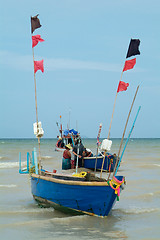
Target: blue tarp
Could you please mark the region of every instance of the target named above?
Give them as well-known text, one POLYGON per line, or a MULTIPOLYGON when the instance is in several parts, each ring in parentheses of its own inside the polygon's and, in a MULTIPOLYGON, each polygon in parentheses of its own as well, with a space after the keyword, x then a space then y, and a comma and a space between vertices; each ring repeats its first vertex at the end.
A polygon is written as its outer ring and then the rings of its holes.
POLYGON ((77 135, 78 131, 77 131, 73 129, 72 129, 70 130, 69 131, 69 132, 75 134, 73 135, 77 135))
POLYGON ((65 135, 63 136, 66 136, 70 133, 74 133, 72 134, 77 135, 78 131, 77 131, 73 129, 70 130, 66 129, 65 129, 63 134, 65 135))
POLYGON ((63 132, 64 136, 67 136, 69 134, 69 130, 65 129, 67 130, 64 130, 64 134, 63 132))

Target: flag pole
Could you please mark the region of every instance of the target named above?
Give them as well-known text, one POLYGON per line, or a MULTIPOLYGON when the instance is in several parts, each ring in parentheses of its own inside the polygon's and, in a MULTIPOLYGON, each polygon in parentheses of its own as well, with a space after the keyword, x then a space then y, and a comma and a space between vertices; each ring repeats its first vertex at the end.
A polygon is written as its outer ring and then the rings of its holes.
MULTIPOLYGON (((137 55, 141 54, 140 53, 140 52, 138 48, 140 44, 140 40, 138 39, 131 39, 129 45, 126 57, 126 59, 129 57, 137 55)), ((110 132, 113 118, 114 111, 117 97, 118 93, 116 93, 116 97, 115 98, 113 110, 109 129, 108 138, 107 138, 108 140, 110 136, 110 132)), ((125 70, 124 71, 125 64, 124 62, 124 65, 121 76, 119 83, 121 81, 123 73, 125 70)), ((133 63, 134 65, 133 66, 136 64, 134 63, 133 63)), ((130 67, 129 69, 131 69, 130 67)))
MULTIPOLYGON (((118 93, 119 92, 116 92, 115 101, 114 99, 114 104, 113 108, 112 115, 110 123, 108 135, 107 139, 111 138, 110 137, 110 134, 112 122, 115 108, 116 101, 118 93)), ((123 73, 123 69, 121 75, 119 82, 122 80, 123 73)))
MULTIPOLYGON (((35 92, 35 100, 36 114, 37 129, 37 136, 38 134, 38 130, 39 132, 38 127, 38 116, 37 101, 37 94, 36 85, 36 81, 35 68, 34 71, 34 78, 35 92)), ((37 139, 38 137, 38 141, 39 155, 38 159, 39 163, 39 172, 40 174, 41 166, 41 161, 40 146, 40 138, 38 135, 37 139)), ((33 67, 34 65, 34 49, 32 46, 33 61, 33 67)))
POLYGON ((119 149, 117 158, 113 173, 113 177, 115 174, 115 173, 119 160, 120 153, 122 146, 123 141, 126 130, 127 124, 128 126, 128 122, 133 106, 133 105, 135 101, 139 87, 139 85, 138 85, 135 93, 134 98, 131 105, 130 110, 128 114, 128 115, 125 126, 122 137, 119 149))
POLYGON ((105 149, 104 153, 102 165, 101 169, 100 178, 102 177, 102 173, 105 159, 106 154, 106 150, 105 149))
MULTIPOLYGON (((110 132, 113 118, 115 107, 117 97, 118 93, 119 92, 116 92, 115 101, 114 99, 114 104, 113 108, 112 115, 110 123, 108 135, 107 139, 111 138, 110 137, 110 132)), ((102 177, 102 173, 105 159, 106 155, 106 151, 104 151, 104 155, 102 164, 100 177, 102 177)), ((121 81, 123 74, 123 69, 121 75, 119 82, 121 81)))
POLYGON ((136 120, 138 116, 139 112, 141 108, 141 106, 139 106, 137 113, 132 126, 127 139, 123 150, 119 161, 118 162, 118 163, 115 174, 116 175, 120 164, 124 153, 128 143, 130 137, 135 125, 136 120))
POLYGON ((100 135, 102 127, 102 123, 100 123, 99 128, 99 130, 97 138, 97 148, 96 157, 95 166, 95 170, 94 170, 96 173, 97 160, 98 154, 99 140, 100 135))
POLYGON ((62 116, 60 114, 60 127, 61 139, 62 137, 62 124, 61 120, 62 116))

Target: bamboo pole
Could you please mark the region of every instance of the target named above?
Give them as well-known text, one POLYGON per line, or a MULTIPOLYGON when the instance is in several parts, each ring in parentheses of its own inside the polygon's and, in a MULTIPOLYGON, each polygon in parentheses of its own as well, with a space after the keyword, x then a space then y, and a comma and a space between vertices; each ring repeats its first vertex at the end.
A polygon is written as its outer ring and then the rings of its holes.
POLYGON ((78 167, 78 162, 79 150, 79 142, 77 145, 77 156, 76 169, 76 173, 77 175, 78 167))
MULTIPOLYGON (((116 101, 118 93, 117 91, 115 98, 114 103, 112 114, 112 115, 110 123, 108 135, 107 139, 111 138, 110 137, 110 134, 112 122, 115 108, 116 101)), ((123 71, 122 70, 121 76, 119 82, 121 81, 123 75, 123 71)))
MULTIPOLYGON (((107 139, 111 138, 110 137, 110 134, 112 122, 115 108, 116 101, 118 94, 118 93, 117 91, 115 98, 113 108, 112 115, 110 123, 108 135, 107 139)), ((104 153, 104 156, 102 164, 100 178, 102 175, 102 173, 105 159, 106 155, 106 150, 104 153)), ((123 74, 123 69, 121 75, 119 82, 121 81, 123 74)), ((107 165, 108 167, 108 164, 107 165)))
MULTIPOLYGON (((36 114, 37 129, 37 135, 38 133, 38 116, 37 101, 37 96, 36 83, 36 79, 35 70, 34 72, 34 78, 35 92, 35 100, 36 114)), ((40 174, 41 166, 41 161, 40 146, 40 137, 36 137, 38 138, 38 142, 39 154, 38 158, 39 166, 39 172, 40 174)), ((34 65, 34 48, 32 48, 33 58, 33 67, 34 65)))
POLYGON ((68 125, 68 129, 70 129, 70 120, 71 110, 69 108, 69 120, 68 125))
POLYGON ((97 144, 96 156, 95 167, 94 172, 96 172, 97 161, 98 151, 98 146, 97 144))
POLYGON ((95 166, 95 170, 94 171, 96 172, 97 161, 98 149, 99 143, 98 142, 100 135, 102 127, 102 123, 100 123, 99 130, 97 138, 97 146, 96 157, 95 166))
POLYGON ((141 106, 139 106, 136 116, 130 131, 127 139, 123 150, 119 161, 118 162, 118 163, 115 174, 115 176, 117 172, 122 159, 124 153, 128 143, 129 139, 134 128, 135 123, 138 116, 139 112, 141 108, 141 106))
POLYGON ((62 137, 62 124, 61 120, 62 116, 60 114, 60 127, 61 139, 62 137))
POLYGON ((104 151, 104 155, 102 165, 101 169, 100 178, 102 177, 102 173, 104 164, 106 153, 106 151, 104 151))
MULTIPOLYGON (((107 139, 111 138, 110 137, 110 134, 112 122, 115 108, 117 98, 118 94, 118 92, 116 92, 116 94, 114 102, 112 114, 110 123, 108 135, 107 139)), ((104 155, 102 166, 104 165, 104 163, 106 155, 106 151, 105 150, 104 155)), ((123 69, 121 75, 119 82, 121 81, 123 74, 123 69)), ((102 174, 103 169, 101 167, 101 176, 102 174)), ((108 167, 108 164, 107 165, 108 167)))
POLYGON ((119 149, 117 158, 113 173, 113 177, 115 174, 115 173, 117 166, 119 159, 118 161, 120 153, 122 146, 124 137, 126 130, 126 126, 127 128, 129 118, 133 107, 133 105, 135 101, 139 87, 139 84, 136 90, 136 94, 135 92, 134 98, 132 102, 130 110, 127 118, 125 126, 122 137, 119 149))

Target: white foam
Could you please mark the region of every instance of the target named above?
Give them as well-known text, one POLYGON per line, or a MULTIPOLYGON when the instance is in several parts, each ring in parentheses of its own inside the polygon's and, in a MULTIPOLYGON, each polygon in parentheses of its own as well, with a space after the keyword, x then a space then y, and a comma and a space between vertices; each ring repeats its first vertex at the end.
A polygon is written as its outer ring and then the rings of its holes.
POLYGON ((152 165, 160 167, 160 164, 154 164, 152 165))
MULTIPOLYGON (((84 220, 83 219, 90 216, 81 215, 83 216, 81 216, 61 217, 57 217, 46 219, 31 220, 23 222, 18 222, 6 224, 6 226, 13 226, 30 225, 37 225, 39 228, 42 224, 43 228, 45 224, 47 227, 49 223, 62 224, 69 224, 69 225, 77 219, 78 223, 80 219, 84 220)), ((11 213, 15 214, 28 213, 30 214, 31 212, 33 214, 38 213, 39 215, 40 211, 50 211, 52 210, 49 208, 42 209, 36 208, 38 209, 23 209, 19 211, 11 211, 3 212, 3 214, 11 214, 11 213)), ((74 227, 76 228, 72 228, 72 230, 79 230, 82 228, 76 227, 78 228, 74 227)), ((54 209, 52 209, 53 213, 54 211, 54 209)), ((2 211, 1 212, 2 214, 2 211)))
MULTIPOLYGON (((75 224, 76 220, 78 223, 79 221, 89 217, 88 215, 76 215, 74 216, 69 216, 64 218, 60 218, 58 217, 50 219, 50 221, 58 223, 65 223, 63 222, 68 223, 74 222, 75 224)), ((78 230, 78 228, 74 228, 77 230, 78 230)))
MULTIPOLYGON (((19 162, 1 162, 0 165, 0 169, 11 168, 19 167, 19 162)), ((26 164, 27 163, 23 162, 22 161, 21 166, 25 166, 26 164)))
POLYGON ((17 187, 17 185, 11 184, 9 185, 0 185, 0 188, 10 188, 17 187))
POLYGON ((160 210, 159 208, 138 208, 134 207, 136 208, 124 209, 123 210, 124 212, 130 214, 139 214, 148 213, 155 212, 159 212, 160 210))
POLYGON ((43 156, 40 158, 45 159, 52 159, 54 157, 50 156, 43 156))
POLYGON ((54 211, 54 209, 52 208, 26 208, 26 209, 25 208, 21 209, 13 210, 15 209, 1 211, 1 213, 6 214, 14 214, 12 215, 17 214, 29 214, 31 213, 34 214, 32 213, 36 214, 49 212, 49 213, 54 211))

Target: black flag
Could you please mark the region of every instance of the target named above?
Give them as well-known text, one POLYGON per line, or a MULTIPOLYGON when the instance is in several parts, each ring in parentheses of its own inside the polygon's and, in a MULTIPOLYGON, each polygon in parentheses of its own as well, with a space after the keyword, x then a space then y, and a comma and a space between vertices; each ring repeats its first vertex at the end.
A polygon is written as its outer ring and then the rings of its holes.
POLYGON ((138 39, 131 39, 128 50, 126 58, 136 55, 140 55, 139 47, 140 43, 140 40, 138 39))
POLYGON ((39 15, 38 13, 36 16, 32 17, 31 18, 31 33, 33 33, 35 29, 42 27, 41 26, 40 22, 37 16, 39 15))

